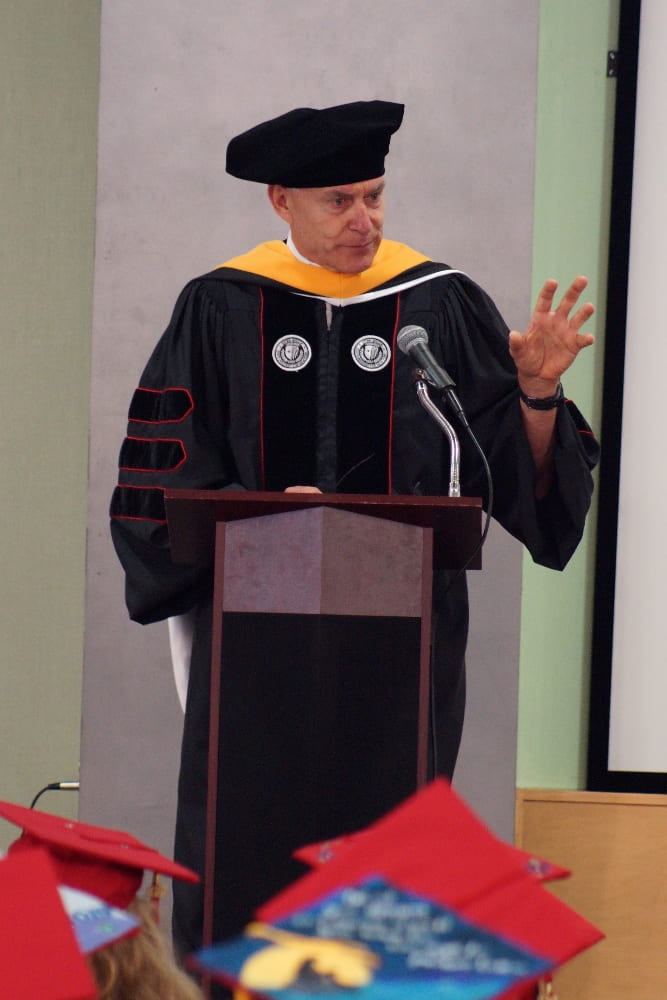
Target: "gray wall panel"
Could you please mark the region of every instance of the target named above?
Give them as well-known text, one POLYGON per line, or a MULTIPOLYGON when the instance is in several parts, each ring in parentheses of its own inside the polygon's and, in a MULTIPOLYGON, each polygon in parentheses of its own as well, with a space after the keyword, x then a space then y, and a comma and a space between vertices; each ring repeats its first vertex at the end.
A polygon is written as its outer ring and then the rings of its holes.
MULTIPOLYGON (((388 205, 386 234, 471 273, 494 297, 511 325, 522 325, 529 312, 538 5, 528 0, 450 0, 376 4, 246 1, 243 5, 201 0, 194 6, 181 0, 109 0, 102 5, 101 88, 93 367, 86 654, 84 685, 81 818, 126 827, 170 851, 181 718, 171 676, 165 624, 144 628, 128 623, 123 603, 122 578, 108 536, 107 511, 129 398, 146 359, 168 319, 176 295, 187 279, 265 239, 283 237, 283 224, 272 214, 262 188, 225 176, 224 159, 227 138, 256 122, 299 104, 318 106, 378 97, 406 103, 405 123, 394 138, 388 164, 388 205)), ((473 625, 468 657, 471 695, 458 783, 463 794, 502 835, 511 837, 513 816, 520 573, 520 549, 498 529, 492 530, 484 572, 471 581, 473 625)))

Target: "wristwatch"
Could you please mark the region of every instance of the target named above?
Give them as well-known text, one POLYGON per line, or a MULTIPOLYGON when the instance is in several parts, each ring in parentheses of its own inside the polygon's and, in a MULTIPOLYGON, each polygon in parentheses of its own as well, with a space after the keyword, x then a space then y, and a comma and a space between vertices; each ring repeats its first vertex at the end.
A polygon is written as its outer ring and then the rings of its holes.
POLYGON ((532 409, 545 411, 556 408, 564 403, 564 391, 561 383, 559 381, 558 389, 554 395, 546 397, 535 397, 526 395, 520 388, 519 391, 520 397, 526 406, 532 409))

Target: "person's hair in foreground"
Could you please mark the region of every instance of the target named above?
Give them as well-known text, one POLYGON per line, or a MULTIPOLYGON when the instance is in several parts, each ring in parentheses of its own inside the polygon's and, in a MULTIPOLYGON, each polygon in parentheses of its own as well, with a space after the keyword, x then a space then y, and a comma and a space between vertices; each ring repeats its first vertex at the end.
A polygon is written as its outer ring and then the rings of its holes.
POLYGON ((99 1000, 202 1000, 203 994, 195 982, 177 965, 163 934, 156 922, 148 901, 138 897, 126 908, 141 921, 141 930, 136 934, 121 940, 89 956, 89 962, 100 991, 99 1000))

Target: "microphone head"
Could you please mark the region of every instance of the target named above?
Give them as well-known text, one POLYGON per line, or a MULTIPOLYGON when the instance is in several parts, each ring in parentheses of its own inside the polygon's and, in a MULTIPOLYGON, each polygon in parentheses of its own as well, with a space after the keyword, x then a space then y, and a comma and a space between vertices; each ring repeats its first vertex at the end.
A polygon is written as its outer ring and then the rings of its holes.
POLYGON ((428 345, 428 336, 427 332, 423 327, 416 325, 407 325, 400 330, 397 336, 397 345, 403 353, 409 354, 411 348, 418 344, 428 345))

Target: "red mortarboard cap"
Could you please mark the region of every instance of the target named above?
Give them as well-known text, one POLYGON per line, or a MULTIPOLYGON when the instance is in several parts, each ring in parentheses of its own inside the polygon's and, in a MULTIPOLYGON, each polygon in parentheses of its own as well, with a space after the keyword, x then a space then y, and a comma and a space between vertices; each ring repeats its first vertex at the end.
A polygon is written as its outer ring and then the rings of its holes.
POLYGON ((358 835, 330 860, 282 891, 258 910, 257 918, 270 923, 331 892, 356 883, 371 874, 382 876, 400 887, 435 900, 493 932, 530 947, 559 964, 604 937, 600 931, 543 888, 539 881, 526 870, 525 857, 497 838, 474 814, 444 779, 437 779, 358 835))
POLYGON ((21 828, 24 832, 9 848, 10 855, 39 845, 47 850, 52 858, 60 882, 96 895, 115 906, 126 907, 140 888, 145 870, 192 882, 199 881, 199 875, 162 855, 126 832, 85 824, 6 802, 0 801, 0 816, 21 828))
POLYGON ((256 126, 232 139, 227 148, 226 171, 241 179, 290 187, 326 187, 360 182, 382 176, 385 172, 384 161, 389 149, 390 137, 401 125, 405 105, 375 100, 355 102, 322 109, 298 108, 256 126))
POLYGON ((91 972, 79 949, 70 921, 61 902, 54 867, 47 851, 34 849, 0 861, 0 994, 12 1000, 93 1000, 98 994, 91 972))
MULTIPOLYGON (((348 835, 302 846, 293 852, 293 856, 310 867, 315 868, 341 856, 351 844, 355 843, 365 836, 372 836, 374 827, 369 827, 348 835)), ((513 853, 515 857, 523 863, 525 870, 539 881, 543 882, 566 878, 572 874, 570 870, 554 863, 538 857, 531 853, 507 844, 505 848, 513 853)))

